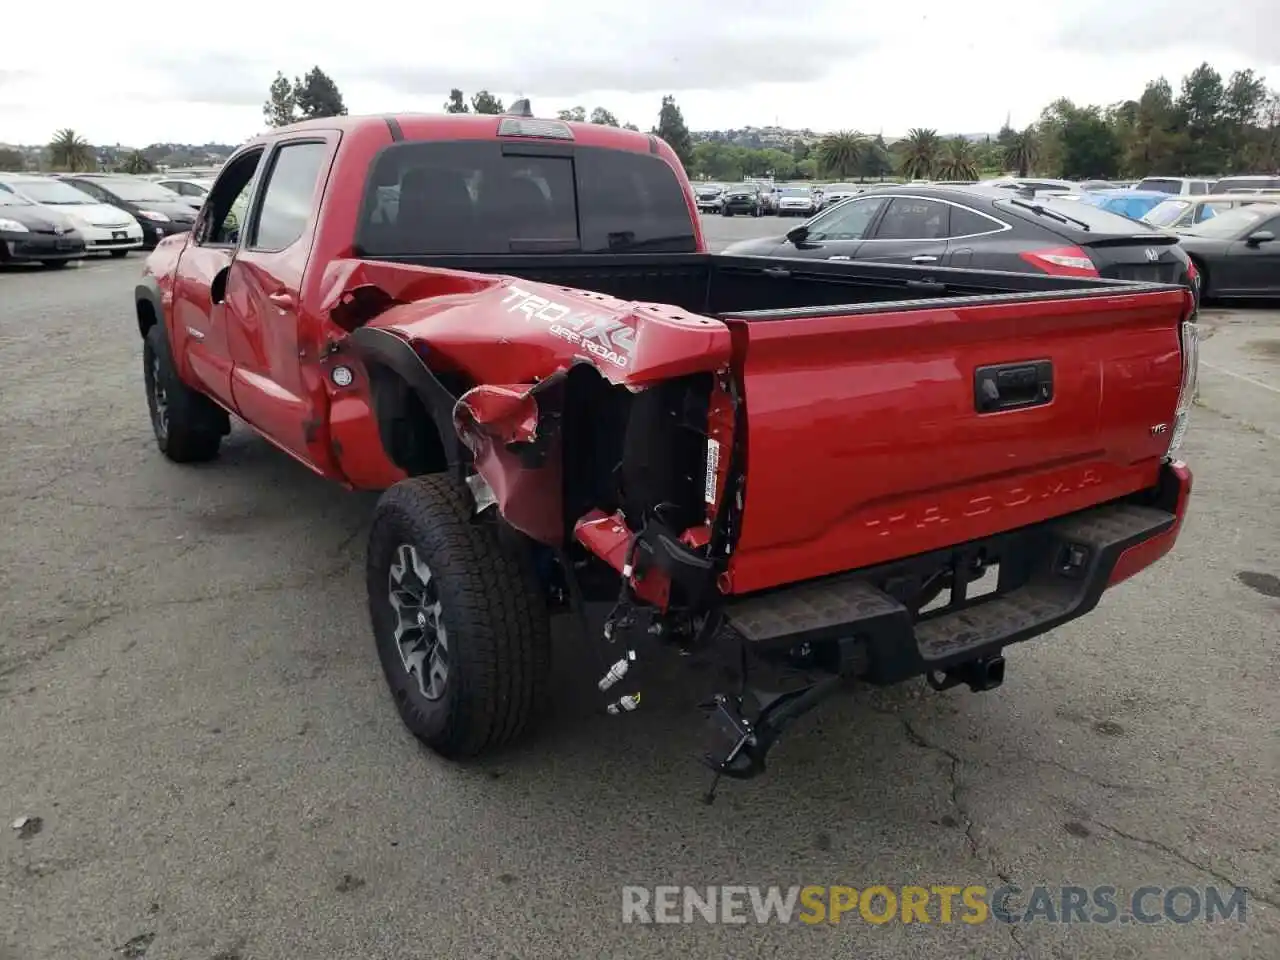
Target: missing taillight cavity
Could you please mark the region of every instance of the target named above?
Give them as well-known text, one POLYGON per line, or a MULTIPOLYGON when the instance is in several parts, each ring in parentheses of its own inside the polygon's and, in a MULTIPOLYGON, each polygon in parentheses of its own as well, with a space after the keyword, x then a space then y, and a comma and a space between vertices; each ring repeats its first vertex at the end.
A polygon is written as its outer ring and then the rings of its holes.
POLYGON ((1020 258, 1046 273, 1061 276, 1094 277, 1100 276, 1098 269, 1085 250, 1076 246, 1065 246, 1021 252, 1020 258))

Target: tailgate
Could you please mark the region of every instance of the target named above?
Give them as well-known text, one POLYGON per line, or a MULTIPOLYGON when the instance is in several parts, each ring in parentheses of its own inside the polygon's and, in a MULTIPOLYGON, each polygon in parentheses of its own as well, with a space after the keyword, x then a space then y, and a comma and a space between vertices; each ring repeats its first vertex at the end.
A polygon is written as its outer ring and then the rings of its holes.
POLYGON ((1185 311, 1184 291, 1154 288, 1130 293, 1091 292, 1052 297, 1025 294, 949 303, 942 301, 855 309, 846 315, 726 318, 739 344, 747 424, 745 496, 741 530, 730 568, 731 592, 742 593, 880 563, 1006 531, 1106 501, 1154 485, 1169 441, 1181 381, 1180 323, 1185 311))

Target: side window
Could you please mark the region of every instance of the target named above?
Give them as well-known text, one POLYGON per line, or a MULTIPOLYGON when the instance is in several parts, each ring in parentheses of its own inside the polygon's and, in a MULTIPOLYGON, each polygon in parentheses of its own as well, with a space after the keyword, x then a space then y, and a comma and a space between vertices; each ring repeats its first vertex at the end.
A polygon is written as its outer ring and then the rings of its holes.
POLYGON ((885 197, 872 197, 851 200, 836 207, 827 215, 814 222, 810 228, 807 239, 821 241, 842 241, 863 239, 876 215, 885 203, 885 197))
POLYGON ((1194 195, 1203 195, 1208 193, 1208 184, 1203 181, 1192 181, 1190 185, 1190 192, 1194 195))
POLYGON ((964 237, 993 232, 1001 229, 1003 225, 993 219, 964 207, 952 206, 950 212, 950 225, 946 236, 953 237, 964 237))
POLYGON ((267 251, 282 251, 303 236, 311 217, 316 184, 323 164, 328 154, 328 145, 322 142, 286 144, 277 150, 269 172, 249 244, 252 249, 267 251))
POLYGON ((1200 205, 1196 212, 1195 222, 1200 223, 1213 217, 1219 212, 1235 206, 1231 203, 1223 202, 1208 202, 1200 205))
POLYGON ((77 180, 69 182, 72 186, 81 191, 88 194, 96 200, 103 203, 110 203, 111 199, 105 195, 97 185, 88 181, 77 180))
POLYGON ((907 240, 940 239, 947 235, 948 216, 949 210, 948 205, 929 200, 894 196, 877 227, 874 240, 907 240))
POLYGON ((255 173, 263 154, 263 149, 257 149, 230 160, 218 177, 203 207, 202 218, 197 227, 196 242, 203 245, 234 246, 238 243, 241 226, 246 222, 249 197, 255 173))

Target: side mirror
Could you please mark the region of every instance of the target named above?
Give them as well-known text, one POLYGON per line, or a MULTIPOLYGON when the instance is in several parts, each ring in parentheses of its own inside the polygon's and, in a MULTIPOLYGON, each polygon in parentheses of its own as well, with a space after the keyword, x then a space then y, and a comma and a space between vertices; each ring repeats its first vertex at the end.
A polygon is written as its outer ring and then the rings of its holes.
POLYGON ((785 235, 786 239, 792 243, 797 245, 803 242, 809 236, 809 230, 807 226, 802 225, 789 230, 785 235))
POLYGON ((1247 245, 1254 247, 1258 246, 1263 243, 1275 241, 1275 235, 1272 231, 1264 230, 1250 234, 1246 241, 1247 245))

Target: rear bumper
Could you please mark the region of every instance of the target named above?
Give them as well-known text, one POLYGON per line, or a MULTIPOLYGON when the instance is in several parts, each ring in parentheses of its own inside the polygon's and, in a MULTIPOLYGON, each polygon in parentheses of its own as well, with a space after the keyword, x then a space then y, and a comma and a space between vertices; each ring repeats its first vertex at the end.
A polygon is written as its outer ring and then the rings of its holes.
POLYGON ((990 538, 876 567, 732 599, 725 609, 729 625, 760 652, 791 650, 806 644, 816 648, 855 637, 859 662, 853 672, 876 684, 888 684, 994 657, 1009 645, 1028 640, 1091 611, 1107 589, 1154 563, 1172 549, 1181 529, 1192 484, 1191 472, 1183 463, 1164 464, 1157 486, 1140 494, 990 538), (930 581, 940 576, 950 574, 951 604, 935 613, 915 613, 930 581), (999 582, 993 594, 966 599, 967 587, 982 564, 999 564, 999 582))

